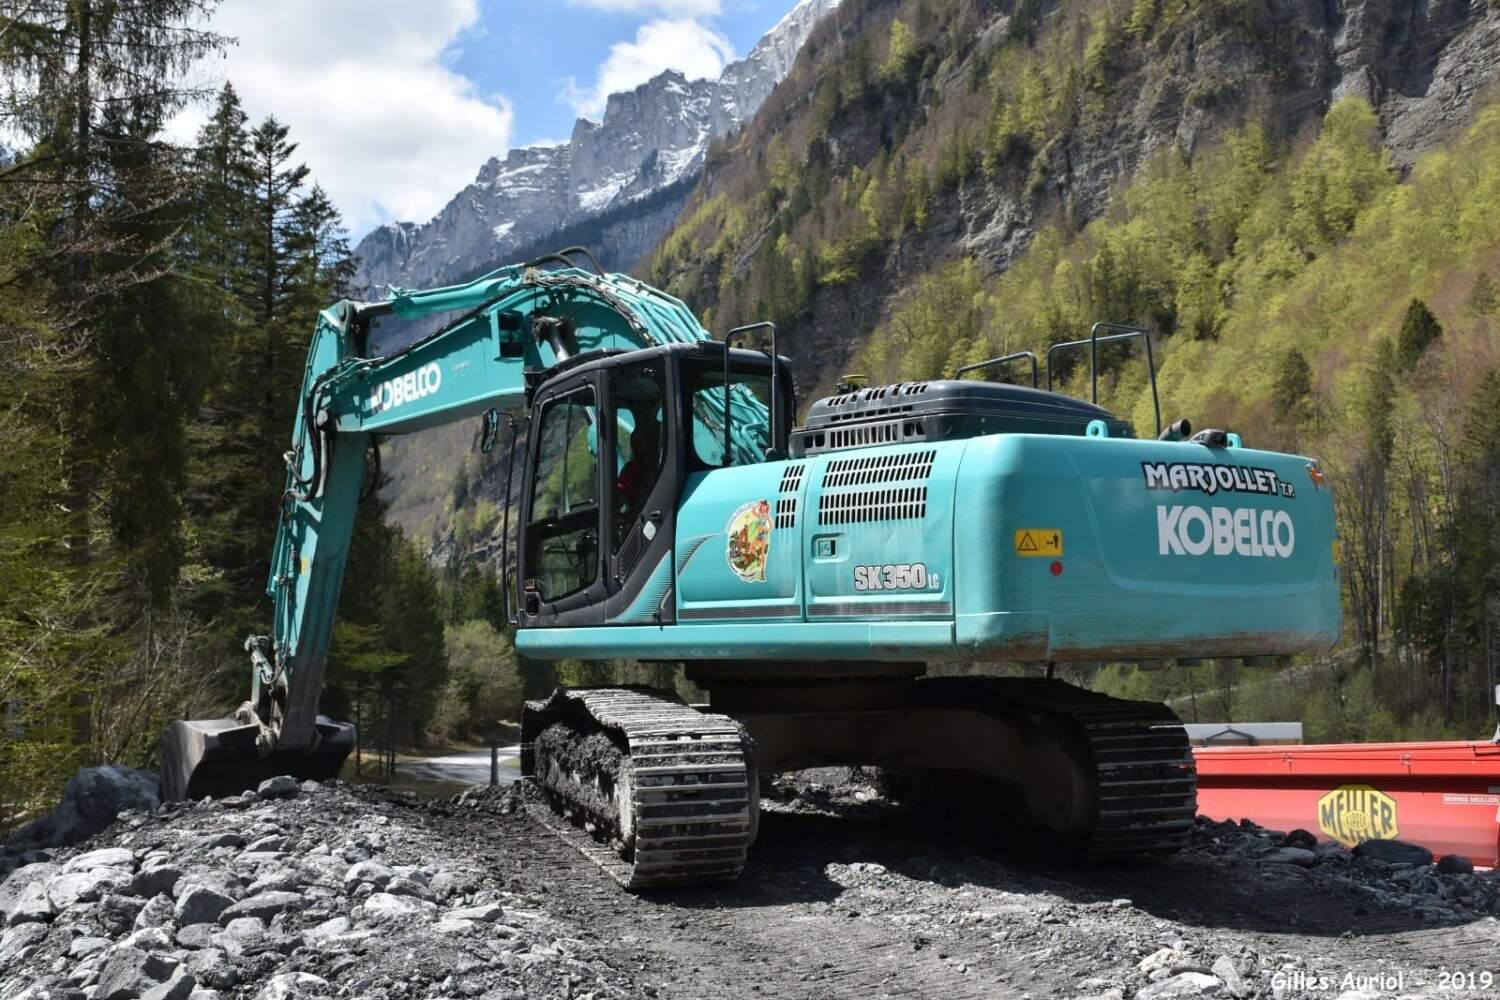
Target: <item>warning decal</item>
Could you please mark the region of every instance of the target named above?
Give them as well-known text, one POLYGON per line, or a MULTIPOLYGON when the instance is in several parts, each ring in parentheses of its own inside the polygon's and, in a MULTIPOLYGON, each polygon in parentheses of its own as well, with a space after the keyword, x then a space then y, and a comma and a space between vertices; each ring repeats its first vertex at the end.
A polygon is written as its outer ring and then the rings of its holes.
POLYGON ((1062 533, 1056 529, 1018 529, 1014 535, 1014 548, 1017 555, 1025 557, 1060 557, 1063 553, 1062 533))

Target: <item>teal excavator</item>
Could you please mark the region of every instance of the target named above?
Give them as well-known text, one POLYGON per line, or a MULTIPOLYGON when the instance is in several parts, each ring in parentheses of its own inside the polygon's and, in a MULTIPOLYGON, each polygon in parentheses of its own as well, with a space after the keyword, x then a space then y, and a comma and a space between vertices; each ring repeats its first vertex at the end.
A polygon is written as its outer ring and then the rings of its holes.
POLYGON ((683 303, 625 274, 607 274, 577 247, 448 288, 391 292, 383 302, 340 302, 320 314, 304 376, 267 589, 275 607, 270 635, 249 638, 251 696, 230 718, 173 723, 164 739, 163 795, 170 799, 227 793, 276 774, 334 777, 353 745, 353 727, 318 714, 333 621, 366 469, 380 438, 478 417, 487 446, 510 421, 511 469, 522 450, 518 512, 505 514, 501 564, 517 650, 531 659, 626 659, 677 663, 710 696, 707 706, 687 705, 670 692, 627 687, 560 690, 524 709, 522 767, 557 812, 611 856, 610 870, 629 888, 735 878, 756 835, 760 778, 804 766, 859 764, 966 784, 1054 842, 1098 858, 1154 854, 1179 847, 1195 819, 1196 779, 1184 729, 1166 706, 1107 697, 1053 679, 1054 663, 1273 656, 1328 648, 1339 638, 1341 616, 1332 496, 1316 460, 1246 447, 1236 434, 1175 423, 1148 440, 1098 405, 1050 390, 1060 357, 1085 350, 1096 401, 1101 347, 1117 341, 1142 341, 1156 391, 1147 333, 1101 323, 1085 338, 1051 347, 1044 364, 1027 352, 973 367, 1028 364, 1030 386, 965 377, 840 390, 811 404, 798 427, 793 374, 769 323, 711 336, 683 303), (445 324, 398 352, 372 352, 371 329, 383 318, 445 324), (944 668, 945 664, 1032 663, 1036 675, 1003 678, 944 668))

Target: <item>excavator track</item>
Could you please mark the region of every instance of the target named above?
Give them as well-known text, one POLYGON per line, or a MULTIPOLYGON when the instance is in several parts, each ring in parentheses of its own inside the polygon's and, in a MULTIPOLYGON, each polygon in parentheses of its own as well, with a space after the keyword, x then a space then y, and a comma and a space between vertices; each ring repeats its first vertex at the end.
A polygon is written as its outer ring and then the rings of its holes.
POLYGON ((639 889, 731 880, 740 874, 753 833, 758 796, 745 733, 735 721, 723 715, 700 712, 661 692, 638 688, 560 689, 548 701, 528 703, 523 721, 523 773, 532 777, 554 810, 542 820, 599 864, 626 889, 639 889))
POLYGON ((925 704, 970 705, 1003 716, 1026 732, 1042 729, 1067 732, 1095 771, 1095 810, 1092 823, 1075 848, 1085 856, 1102 860, 1173 852, 1184 846, 1195 821, 1197 777, 1187 733, 1176 715, 1165 704, 1116 698, 1057 681, 1037 678, 935 678, 914 684, 915 700, 925 704))

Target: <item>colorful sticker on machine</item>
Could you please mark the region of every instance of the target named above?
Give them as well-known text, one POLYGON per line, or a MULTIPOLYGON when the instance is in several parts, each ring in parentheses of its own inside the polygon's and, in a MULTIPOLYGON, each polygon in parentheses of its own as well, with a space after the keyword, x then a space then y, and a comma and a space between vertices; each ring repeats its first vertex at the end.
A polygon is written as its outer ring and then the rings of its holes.
POLYGON ((1319 829, 1329 837, 1350 848, 1369 840, 1395 839, 1399 832, 1397 821, 1397 803, 1394 798, 1367 784, 1350 784, 1338 787, 1321 796, 1317 803, 1319 829))
POLYGON ((726 527, 726 559, 733 572, 744 582, 764 582, 772 535, 771 507, 767 500, 761 499, 744 504, 733 512, 726 527))

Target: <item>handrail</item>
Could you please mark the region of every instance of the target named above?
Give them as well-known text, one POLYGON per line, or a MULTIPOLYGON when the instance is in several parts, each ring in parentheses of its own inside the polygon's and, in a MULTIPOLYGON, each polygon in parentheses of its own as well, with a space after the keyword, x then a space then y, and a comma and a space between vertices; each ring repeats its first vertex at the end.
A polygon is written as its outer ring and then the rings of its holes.
POLYGON ((1100 321, 1092 326, 1089 338, 1054 344, 1048 349, 1046 357, 1047 377, 1046 389, 1052 391, 1053 355, 1059 350, 1079 347, 1086 344, 1090 346, 1091 390, 1091 403, 1098 404, 1098 360, 1097 349, 1099 344, 1139 338, 1145 342, 1157 436, 1162 432, 1161 414, 1150 332, 1137 327, 1100 321), (1098 336, 1100 329, 1120 331, 1103 337, 1098 336))
POLYGON ((731 426, 732 420, 730 390, 730 350, 732 339, 758 329, 770 328, 771 333, 771 392, 769 426, 770 449, 779 458, 779 439, 777 435, 777 414, 781 404, 778 375, 779 365, 778 330, 775 323, 768 321, 762 321, 730 329, 724 336, 725 353, 724 362, 724 462, 726 466, 731 465, 731 426))
POLYGON ((1024 358, 1029 359, 1032 376, 1032 388, 1039 388, 1040 378, 1038 359, 1035 353, 1030 351, 1020 351, 1014 353, 963 366, 957 369, 953 376, 955 380, 961 379, 965 373, 1011 362, 1024 358))

